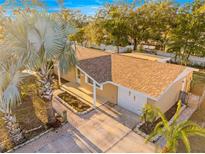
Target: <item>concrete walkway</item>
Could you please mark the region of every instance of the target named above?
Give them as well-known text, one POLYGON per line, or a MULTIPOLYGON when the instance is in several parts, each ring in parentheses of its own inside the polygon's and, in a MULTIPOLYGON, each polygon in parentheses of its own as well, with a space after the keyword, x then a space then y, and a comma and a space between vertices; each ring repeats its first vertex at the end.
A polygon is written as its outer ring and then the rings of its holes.
POLYGON ((179 122, 182 121, 188 120, 197 109, 199 106, 199 104, 200 96, 195 96, 197 95, 190 94, 188 100, 188 107, 183 111, 182 112, 179 118, 179 122))
MULTIPOLYGON (((80 100, 85 103, 91 106, 93 106, 93 96, 92 92, 85 89, 80 86, 79 85, 79 84, 71 82, 69 82, 67 83, 63 85, 62 85, 61 89, 62 89, 67 92, 74 96, 75 96, 80 100)), ((102 105, 107 102, 107 99, 104 98, 99 96, 96 96, 96 106, 98 107, 102 105)), ((55 91, 57 92, 60 90, 55 91)))
MULTIPOLYGON (((155 152, 155 147, 152 143, 145 144, 144 139, 140 136, 134 133, 132 130, 136 125, 139 121, 138 116, 132 113, 117 106, 112 106, 112 108, 109 103, 103 105, 96 109, 82 116, 77 115, 68 110, 68 119, 69 123, 65 124, 64 126, 41 137, 35 141, 26 145, 21 148, 16 150, 15 152, 65 152, 69 153, 71 152, 75 153, 90 152, 155 152)), ((52 102, 54 107, 58 112, 62 111, 66 109, 62 104, 56 102, 52 102)))

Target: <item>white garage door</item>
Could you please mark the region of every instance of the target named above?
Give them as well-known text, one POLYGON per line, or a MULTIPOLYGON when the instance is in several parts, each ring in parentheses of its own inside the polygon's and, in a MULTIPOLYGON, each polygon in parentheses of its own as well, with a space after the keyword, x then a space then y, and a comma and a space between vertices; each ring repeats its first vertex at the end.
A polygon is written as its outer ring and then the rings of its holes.
POLYGON ((139 93, 135 92, 123 87, 118 87, 118 105, 128 110, 138 114, 139 116, 142 112, 142 110, 144 106, 147 102, 147 97, 146 97, 143 95, 139 93))

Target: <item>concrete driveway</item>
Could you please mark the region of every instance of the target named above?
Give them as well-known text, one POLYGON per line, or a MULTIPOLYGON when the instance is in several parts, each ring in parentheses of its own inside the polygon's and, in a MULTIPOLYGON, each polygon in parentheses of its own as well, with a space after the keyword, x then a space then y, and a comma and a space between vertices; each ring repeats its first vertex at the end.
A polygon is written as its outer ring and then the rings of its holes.
MULTIPOLYGON (((117 106, 111 107, 108 103, 98 108, 83 116, 79 116, 75 114, 68 110, 68 119, 69 123, 65 124, 64 126, 41 137, 35 141, 26 145, 19 149, 14 152, 65 152, 69 153, 96 152, 155 152, 155 147, 152 143, 145 144, 143 138, 133 132, 132 130, 136 125, 139 121, 138 116, 132 113, 117 106)), ((53 106, 59 111, 65 110, 65 107, 61 103, 54 102, 53 106)))

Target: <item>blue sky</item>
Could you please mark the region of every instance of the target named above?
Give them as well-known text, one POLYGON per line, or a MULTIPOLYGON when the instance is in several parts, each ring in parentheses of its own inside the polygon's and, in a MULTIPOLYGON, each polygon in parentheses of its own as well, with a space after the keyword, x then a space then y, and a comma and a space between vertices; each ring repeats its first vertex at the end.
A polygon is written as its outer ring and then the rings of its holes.
MULTIPOLYGON (((76 9, 81 10, 81 12, 88 15, 92 15, 95 14, 96 11, 106 3, 108 2, 112 2, 115 0, 64 0, 64 4, 66 8, 76 9)), ((56 1, 57 0, 43 0, 47 5, 49 13, 50 12, 55 12, 59 10, 59 7, 56 1)), ((191 2, 194 0, 176 0, 176 2, 180 3, 182 5, 187 2, 191 2)), ((0 4, 1 4, 6 0, 0 0, 0 4)), ((133 0, 127 0, 130 2, 133 0)))

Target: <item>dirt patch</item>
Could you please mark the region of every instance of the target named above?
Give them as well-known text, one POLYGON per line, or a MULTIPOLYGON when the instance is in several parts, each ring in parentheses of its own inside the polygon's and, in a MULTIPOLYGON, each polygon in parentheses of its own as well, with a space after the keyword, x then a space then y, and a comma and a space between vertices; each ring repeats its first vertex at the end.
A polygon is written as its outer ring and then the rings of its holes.
POLYGON ((191 93, 195 94, 196 95, 201 96, 203 92, 205 89, 205 72, 201 72, 203 71, 199 72, 194 72, 193 75, 193 79, 191 85, 191 93))
MULTIPOLYGON (((139 129, 140 130, 146 134, 149 135, 151 132, 152 134, 152 132, 157 124, 161 121, 161 118, 158 119, 154 122, 147 122, 140 126, 139 129)), ((177 108, 177 103, 171 107, 165 114, 165 118, 166 117, 168 121, 173 117, 176 112, 177 108)))
MULTIPOLYGON (((48 117, 47 116, 46 104, 39 96, 38 98, 37 92, 38 86, 33 76, 30 77, 23 81, 23 83, 20 87, 21 97, 22 99, 22 103, 17 106, 13 111, 13 112, 16 116, 17 120, 17 122, 19 122, 21 128, 25 131, 36 128, 40 126, 43 126, 38 129, 29 133, 25 134, 26 138, 26 139, 30 139, 46 130, 45 129, 44 125, 45 126, 47 122, 48 117)), ((3 118, 2 120, 3 115, 1 112, 0 117, 0 146, 4 148, 3 149, 4 151, 10 149, 14 146, 12 143, 8 133, 3 118)))
POLYGON ((64 92, 60 94, 57 96, 63 100, 68 104, 75 110, 78 112, 82 112, 86 111, 92 107, 84 103, 78 99, 74 96, 73 96, 70 94, 66 92, 64 92))

